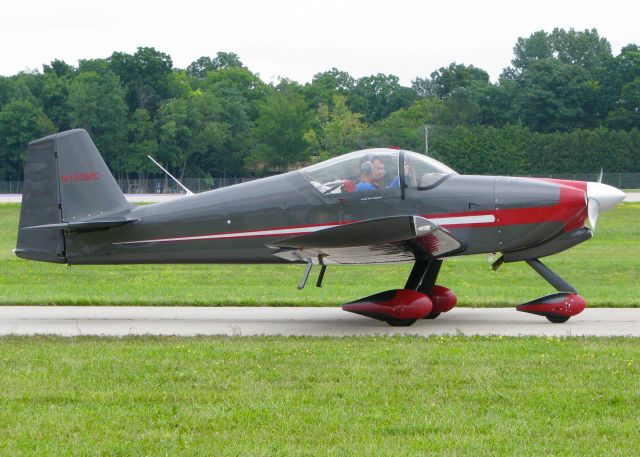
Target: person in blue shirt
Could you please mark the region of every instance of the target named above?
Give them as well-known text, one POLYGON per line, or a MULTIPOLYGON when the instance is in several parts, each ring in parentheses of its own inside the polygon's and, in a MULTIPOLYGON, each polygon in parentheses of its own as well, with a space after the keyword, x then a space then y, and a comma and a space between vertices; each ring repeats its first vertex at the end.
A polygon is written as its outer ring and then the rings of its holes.
MULTIPOLYGON (((400 177, 399 175, 395 177, 390 186, 392 188, 399 188, 400 186, 400 177)), ((410 169, 409 165, 407 161, 405 161, 404 164, 404 170, 405 180, 407 179, 409 175, 410 169)))
POLYGON ((385 174, 385 169, 384 165, 380 159, 376 157, 365 160, 361 165, 361 173, 360 180, 356 186, 356 191, 370 191, 379 189, 385 174))

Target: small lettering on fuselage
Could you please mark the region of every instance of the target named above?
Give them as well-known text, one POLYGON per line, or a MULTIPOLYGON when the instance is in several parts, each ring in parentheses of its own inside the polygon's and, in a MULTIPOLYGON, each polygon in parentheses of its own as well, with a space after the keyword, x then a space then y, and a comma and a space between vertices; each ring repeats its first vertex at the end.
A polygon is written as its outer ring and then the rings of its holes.
POLYGON ((361 201, 378 200, 384 198, 381 196, 374 196, 372 197, 364 197, 360 199, 361 201))
POLYGON ((78 173, 69 175, 64 175, 60 177, 62 183, 78 182, 91 181, 100 180, 99 172, 86 172, 82 173, 78 173))

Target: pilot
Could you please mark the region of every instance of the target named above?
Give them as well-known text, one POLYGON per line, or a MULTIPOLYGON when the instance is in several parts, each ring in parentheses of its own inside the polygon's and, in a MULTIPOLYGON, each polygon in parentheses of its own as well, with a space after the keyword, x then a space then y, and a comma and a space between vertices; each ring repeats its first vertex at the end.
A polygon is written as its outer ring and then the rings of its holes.
POLYGON ((385 168, 383 162, 377 156, 364 161, 361 165, 361 173, 360 180, 356 186, 356 191, 370 191, 379 189, 385 174, 385 168))

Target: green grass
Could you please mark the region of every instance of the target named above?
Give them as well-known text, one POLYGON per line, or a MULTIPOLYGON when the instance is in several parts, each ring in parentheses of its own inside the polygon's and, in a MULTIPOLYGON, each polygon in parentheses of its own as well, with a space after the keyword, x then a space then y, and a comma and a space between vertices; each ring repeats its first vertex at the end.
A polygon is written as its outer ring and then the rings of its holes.
MULTIPOLYGON (((384 290, 402 287, 411 268, 409 264, 385 266, 349 267, 329 267, 322 289, 314 288, 316 269, 305 290, 299 291, 296 287, 305 267, 298 265, 266 266, 191 265, 64 266, 17 259, 11 251, 15 246, 20 205, 0 204, 0 304, 101 305, 250 305, 295 306, 336 305, 384 290)), ((623 204, 601 216, 595 238, 561 254, 545 259, 546 263, 580 291, 590 306, 640 307, 640 203, 623 204)), ((457 292, 460 306, 509 306, 521 303, 554 291, 547 283, 522 262, 504 265, 497 272, 493 272, 485 256, 468 256, 445 261, 438 282, 457 292)))
POLYGON ((640 444, 637 428, 640 417, 640 346, 637 339, 458 337, 283 338, 129 338, 121 339, 0 337, 0 455, 17 456, 107 455, 111 456, 272 455, 437 455, 637 455, 640 444))

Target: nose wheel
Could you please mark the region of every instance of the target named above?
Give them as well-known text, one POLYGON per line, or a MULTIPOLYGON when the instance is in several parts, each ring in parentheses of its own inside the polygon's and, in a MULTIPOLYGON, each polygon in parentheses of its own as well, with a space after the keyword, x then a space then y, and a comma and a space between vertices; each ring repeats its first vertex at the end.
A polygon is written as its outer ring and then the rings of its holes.
POLYGON ((417 320, 418 319, 413 319, 395 320, 390 319, 385 321, 391 326, 396 327, 407 327, 413 325, 417 320))
POLYGON ((546 317, 549 322, 557 324, 568 322, 569 318, 580 313, 585 309, 586 305, 584 298, 579 295, 575 289, 558 275, 537 259, 526 260, 529 265, 558 291, 558 293, 551 294, 518 306, 515 308, 519 311, 540 315, 546 317))

